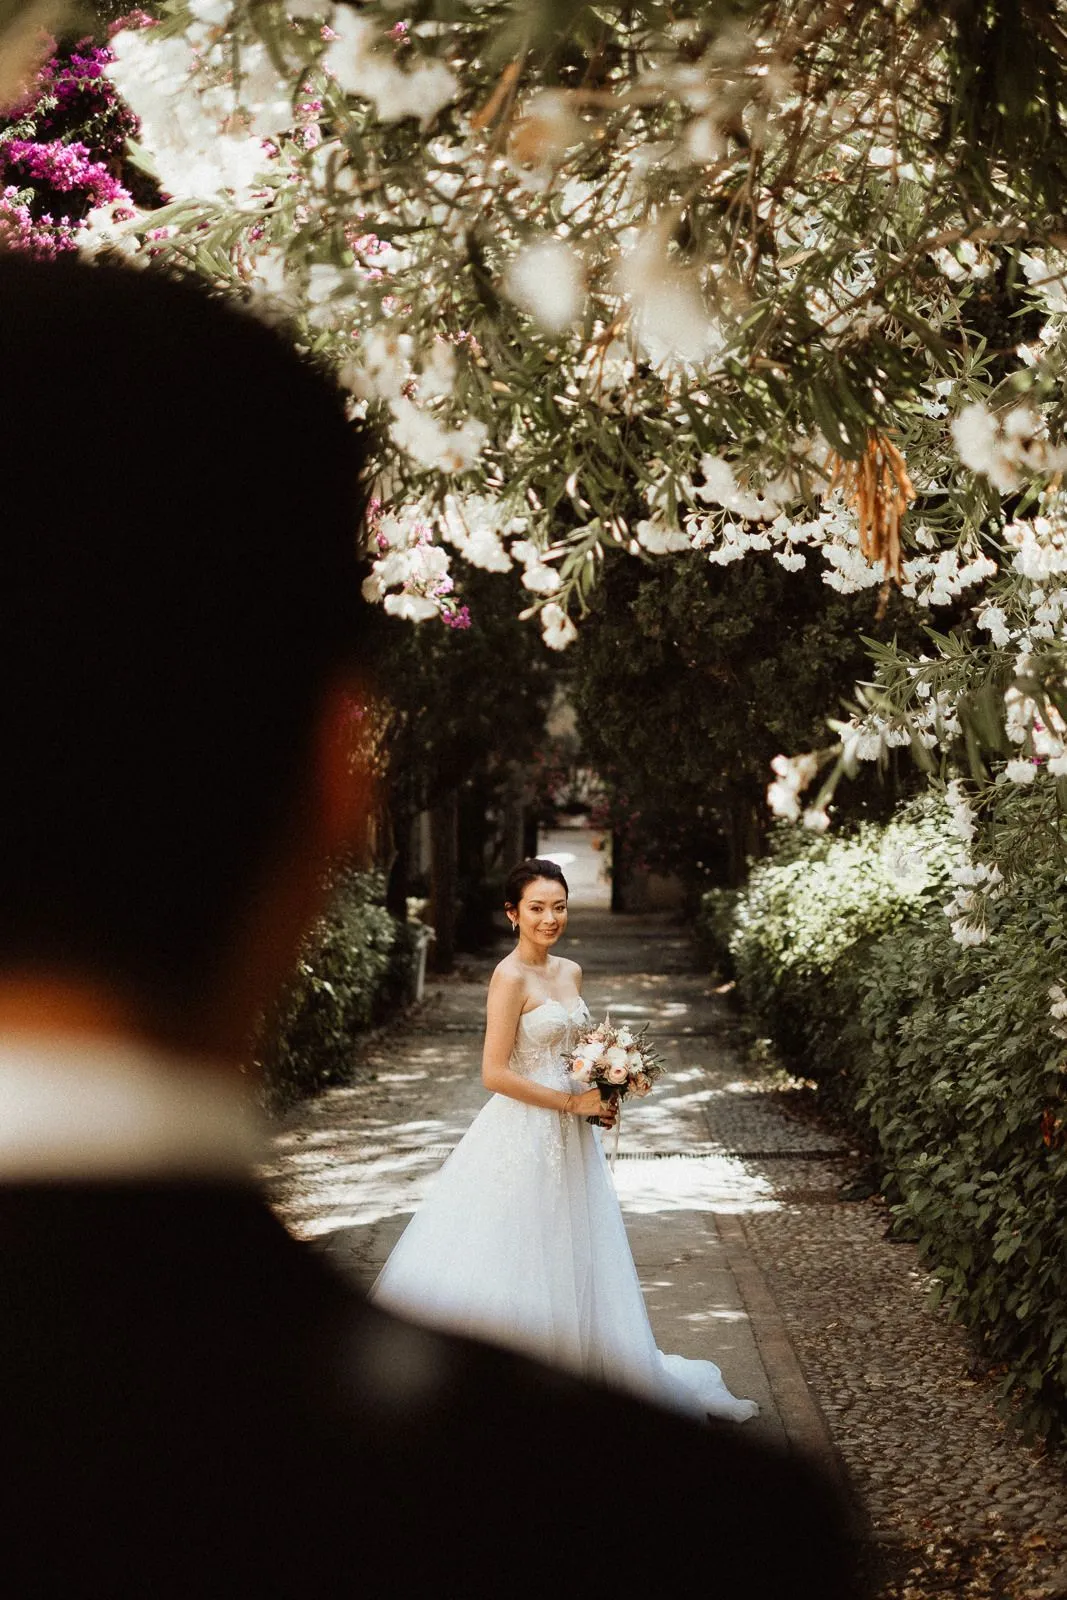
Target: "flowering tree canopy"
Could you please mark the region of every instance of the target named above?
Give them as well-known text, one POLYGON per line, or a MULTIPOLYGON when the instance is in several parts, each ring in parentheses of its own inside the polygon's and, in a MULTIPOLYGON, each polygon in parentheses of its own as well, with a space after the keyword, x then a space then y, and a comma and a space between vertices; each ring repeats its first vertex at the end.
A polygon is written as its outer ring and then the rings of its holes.
MULTIPOLYGON (((1003 785, 1039 791, 1054 821, 1066 776, 1063 624, 1067 543, 1061 375, 1067 302, 1067 134, 1063 122, 1067 39, 1056 0, 879 0, 599 5, 461 0, 345 5, 326 0, 166 0, 160 21, 117 33, 109 75, 142 122, 136 155, 171 203, 118 223, 106 203, 90 215, 83 245, 197 273, 290 327, 309 353, 333 365, 358 411, 379 425, 382 499, 372 591, 390 611, 415 620, 456 615, 449 552, 492 571, 517 566, 549 646, 571 642, 607 547, 652 559, 695 548, 720 564, 763 549, 788 569, 811 563, 841 592, 897 586, 931 612, 930 649, 916 656, 887 644, 805 812, 820 827, 838 776, 905 743, 936 773, 965 751, 968 816, 993 819, 1003 785), (938 632, 937 607, 973 605, 972 626, 938 632)), ((789 815, 824 764, 815 756, 781 760, 771 801, 789 815)))

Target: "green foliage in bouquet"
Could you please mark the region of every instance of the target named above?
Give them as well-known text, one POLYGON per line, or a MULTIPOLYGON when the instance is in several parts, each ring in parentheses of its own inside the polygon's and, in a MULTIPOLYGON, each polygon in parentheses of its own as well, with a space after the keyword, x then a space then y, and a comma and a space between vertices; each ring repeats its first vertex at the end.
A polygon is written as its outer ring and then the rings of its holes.
POLYGON ((336 873, 330 906, 310 931, 292 978, 271 1017, 265 1020, 256 1049, 256 1064, 267 1109, 276 1112, 331 1085, 351 1080, 359 1064, 359 1035, 409 1000, 417 934, 415 925, 399 922, 384 909, 382 875, 347 869, 336 873))
MULTIPOLYGON (((868 825, 843 838, 806 840, 794 834, 786 851, 754 868, 749 887, 736 897, 730 945, 744 999, 763 1028, 873 1144, 897 1233, 916 1241, 936 1280, 935 1294, 973 1334, 985 1363, 1002 1375, 1004 1401, 1031 1434, 1060 1439, 1067 1430, 1067 1255, 1062 1247, 1067 1198, 1067 1005, 1060 985, 1067 971, 1067 909, 1055 850, 1041 850, 1037 796, 1014 796, 1012 827, 1030 830, 1035 845, 1032 869, 1007 896, 990 901, 985 941, 964 948, 954 939, 942 904, 961 857, 945 812, 925 803, 884 828, 868 825)), ((707 915, 722 928, 721 896, 707 915)))

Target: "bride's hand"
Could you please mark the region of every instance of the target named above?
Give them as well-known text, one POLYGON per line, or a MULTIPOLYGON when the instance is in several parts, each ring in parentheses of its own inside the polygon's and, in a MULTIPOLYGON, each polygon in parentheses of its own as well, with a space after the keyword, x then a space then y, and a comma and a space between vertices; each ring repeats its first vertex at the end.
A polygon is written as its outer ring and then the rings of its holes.
POLYGON ((613 1097, 607 1100, 601 1098, 600 1090, 594 1087, 572 1097, 570 1112, 575 1115, 598 1117, 604 1127, 611 1127, 614 1123, 618 1103, 613 1097))

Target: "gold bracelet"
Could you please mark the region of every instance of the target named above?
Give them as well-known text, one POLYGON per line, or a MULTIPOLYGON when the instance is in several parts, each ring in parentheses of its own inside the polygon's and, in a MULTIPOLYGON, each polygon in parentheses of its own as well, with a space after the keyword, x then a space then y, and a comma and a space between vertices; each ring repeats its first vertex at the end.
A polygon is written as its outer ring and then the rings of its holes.
POLYGON ((573 1098, 569 1093, 564 1093, 564 1102, 560 1110, 560 1114, 567 1114, 570 1112, 573 1098))

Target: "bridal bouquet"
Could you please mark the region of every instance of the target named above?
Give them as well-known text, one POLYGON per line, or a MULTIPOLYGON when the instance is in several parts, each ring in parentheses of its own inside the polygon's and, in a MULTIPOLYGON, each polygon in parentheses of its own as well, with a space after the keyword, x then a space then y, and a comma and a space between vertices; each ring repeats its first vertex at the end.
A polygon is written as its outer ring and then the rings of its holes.
MULTIPOLYGON (((575 1046, 565 1057, 570 1073, 582 1083, 599 1088, 602 1099, 621 1098, 631 1094, 641 1097, 646 1096, 664 1069, 658 1054, 645 1037, 645 1029, 635 1031, 625 1025, 616 1027, 607 1019, 584 1030, 575 1046)), ((595 1124, 598 1118, 589 1118, 595 1124)))

